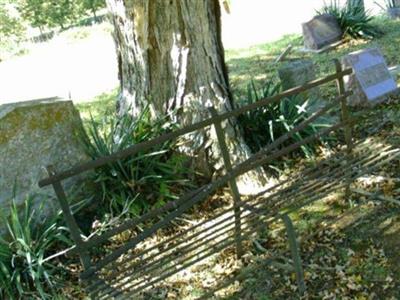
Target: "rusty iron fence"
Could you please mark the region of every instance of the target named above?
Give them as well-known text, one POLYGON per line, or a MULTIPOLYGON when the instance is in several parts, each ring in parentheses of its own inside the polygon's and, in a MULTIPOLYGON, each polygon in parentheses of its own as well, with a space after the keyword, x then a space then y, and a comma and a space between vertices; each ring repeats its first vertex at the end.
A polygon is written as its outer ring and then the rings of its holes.
POLYGON ((40 187, 52 185, 59 201, 64 217, 76 246, 69 253, 79 255, 83 268, 81 278, 89 295, 94 299, 131 299, 191 266, 207 259, 229 247, 235 247, 238 259, 245 253, 244 243, 248 242, 261 230, 273 222, 281 220, 285 226, 291 251, 293 270, 295 272, 300 294, 306 290, 300 253, 295 231, 289 213, 320 199, 338 189, 344 189, 347 195, 351 192, 350 185, 356 178, 394 159, 398 158, 400 151, 389 146, 373 146, 360 142, 354 143, 352 136, 352 128, 357 120, 350 115, 345 99, 352 93, 345 90, 343 77, 352 73, 351 69, 343 70, 339 62, 335 60, 336 70, 334 74, 309 82, 302 86, 285 91, 280 94, 225 113, 219 114, 214 108, 210 108, 211 117, 203 121, 138 144, 119 152, 77 166, 65 171, 59 171, 50 166, 47 168, 49 176, 38 183, 40 187), (84 237, 71 211, 62 182, 69 178, 147 150, 156 145, 213 125, 216 132, 225 167, 225 174, 207 184, 137 218, 128 221, 99 235, 95 235, 89 238, 84 237), (221 122, 258 108, 278 102, 285 98, 331 82, 336 82, 338 95, 324 107, 312 114, 297 126, 243 162, 236 165, 232 165, 221 122), (317 140, 333 132, 343 132, 347 148, 296 175, 244 200, 237 188, 236 177, 286 155, 304 145, 317 140), (234 201, 232 207, 217 212, 212 218, 195 224, 147 248, 143 246, 143 242, 181 216, 195 205, 201 203, 216 191, 228 184, 234 201), (278 147, 322 116, 340 106, 341 118, 336 124, 320 130, 302 140, 285 147, 278 147), (99 259, 93 260, 91 252, 119 234, 136 228, 149 220, 156 220, 152 226, 140 230, 124 244, 99 259), (155 218, 160 215, 164 216, 159 221, 155 218))

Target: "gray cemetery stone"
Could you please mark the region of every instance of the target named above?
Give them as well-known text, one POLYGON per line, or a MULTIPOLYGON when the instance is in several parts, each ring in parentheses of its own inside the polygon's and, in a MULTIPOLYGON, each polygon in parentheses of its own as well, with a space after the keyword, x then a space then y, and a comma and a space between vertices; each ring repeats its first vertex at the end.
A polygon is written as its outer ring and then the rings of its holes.
POLYGON ((310 21, 302 24, 304 43, 306 48, 314 50, 318 50, 333 43, 341 40, 343 34, 341 29, 338 23, 336 18, 328 14, 317 16, 310 21))
POLYGON ((346 89, 352 90, 354 94, 348 98, 349 104, 352 106, 370 106, 376 104, 385 100, 387 94, 397 90, 397 85, 389 71, 385 61, 379 49, 375 48, 350 53, 342 59, 342 63, 346 69, 349 67, 353 68, 353 74, 345 77, 345 81, 346 89))
MULTIPOLYGON (((278 70, 279 78, 280 78, 283 90, 286 90, 295 87, 303 85, 308 82, 316 79, 316 75, 315 66, 311 59, 303 59, 299 60, 289 61, 283 64, 278 70)), ((309 113, 313 113, 317 111, 326 105, 326 101, 320 98, 320 94, 319 87, 314 88, 299 94, 298 97, 302 97, 304 101, 308 101, 307 105, 305 108, 309 113)), ((324 116, 319 119, 321 122, 330 123, 336 120, 330 116, 324 116)))
MULTIPOLYGON (((53 98, 0 105, 0 209, 4 209, 4 206, 8 206, 12 198, 14 184, 16 188, 16 199, 17 205, 21 204, 28 193, 39 193, 54 196, 52 188, 38 189, 38 181, 46 176, 45 166, 52 164, 59 170, 64 170, 78 163, 88 161, 77 135, 82 128, 82 123, 78 112, 72 102, 53 98)), ((78 178, 65 183, 68 192, 77 183, 78 178)), ((51 201, 47 201, 45 205, 51 205, 51 201)))
POLYGON ((400 0, 394 0, 394 7, 388 7, 387 10, 387 15, 392 19, 396 19, 400 18, 400 0))
MULTIPOLYGON (((282 64, 278 70, 279 78, 280 78, 283 90, 285 90, 305 84, 305 83, 316 79, 315 67, 311 59, 302 59, 300 60, 295 60, 286 62, 282 64)), ((301 94, 305 98, 318 98, 319 94, 318 88, 314 88, 301 94)))
POLYGON ((388 8, 387 10, 387 13, 389 17, 389 18, 394 19, 396 19, 400 18, 400 7, 396 7, 392 8, 388 8))

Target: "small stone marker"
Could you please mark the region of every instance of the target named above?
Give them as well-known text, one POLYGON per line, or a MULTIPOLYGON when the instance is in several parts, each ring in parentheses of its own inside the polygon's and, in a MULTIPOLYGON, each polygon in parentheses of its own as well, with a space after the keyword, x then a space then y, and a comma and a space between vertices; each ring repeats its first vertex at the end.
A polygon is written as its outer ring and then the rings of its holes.
MULTIPOLYGON (((29 193, 37 193, 54 196, 53 188, 39 189, 38 181, 46 177, 45 166, 52 164, 59 172, 89 159, 77 137, 78 132, 82 129, 82 123, 78 112, 70 101, 53 98, 0 105, 0 209, 8 206, 13 196, 13 188, 16 187, 16 202, 19 206, 29 193)), ((76 178, 66 181, 64 187, 68 190, 73 187, 80 180, 76 178)), ((52 203, 48 200, 45 207, 51 207, 52 203)))
MULTIPOLYGON (((299 59, 297 60, 287 61, 283 63, 278 70, 279 77, 282 85, 283 90, 285 90, 299 86, 301 86, 311 81, 316 79, 316 69, 314 64, 311 59, 299 59)), ((326 100, 322 99, 320 96, 320 89, 316 87, 299 94, 297 97, 302 97, 302 100, 308 101, 306 109, 309 114, 319 111, 322 108, 327 104, 326 100)), ((332 124, 336 122, 336 116, 324 115, 318 119, 318 122, 329 124, 332 124)))
POLYGON ((353 90, 353 95, 349 99, 349 104, 353 106, 359 105, 362 106, 369 106, 380 102, 384 100, 384 96, 393 91, 397 90, 397 85, 389 71, 383 56, 378 48, 373 48, 351 53, 344 57, 342 61, 345 68, 352 67, 354 71, 352 75, 346 77, 345 80, 346 88, 353 90))
POLYGON ((305 47, 309 49, 315 50, 319 50, 333 43, 337 42, 341 40, 343 34, 341 29, 335 17, 328 14, 323 14, 315 17, 310 21, 302 24, 304 43, 305 47))
POLYGON ((387 8, 387 13, 390 19, 396 19, 400 18, 400 7, 394 7, 392 8, 387 8))
MULTIPOLYGON (((300 86, 312 80, 316 79, 315 67, 311 59, 300 59, 298 60, 288 61, 282 64, 278 70, 279 78, 280 78, 283 90, 286 90, 295 87, 300 86)), ((300 94, 306 98, 315 98, 319 96, 318 88, 315 88, 300 94)))

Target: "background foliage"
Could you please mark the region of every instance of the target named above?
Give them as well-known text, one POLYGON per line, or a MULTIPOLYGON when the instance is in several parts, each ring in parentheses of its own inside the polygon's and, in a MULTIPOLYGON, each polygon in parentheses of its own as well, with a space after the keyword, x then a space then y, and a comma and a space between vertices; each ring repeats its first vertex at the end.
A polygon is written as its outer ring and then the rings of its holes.
POLYGON ((21 24, 21 20, 16 13, 16 8, 12 0, 0 0, 0 62, 4 53, 11 51, 15 48, 18 43, 22 40, 24 36, 25 30, 24 26, 21 24))
POLYGON ((325 4, 321 10, 317 11, 317 14, 329 14, 334 16, 338 21, 340 27, 341 27, 344 36, 348 35, 352 38, 357 39, 362 38, 366 38, 370 39, 381 36, 383 33, 377 26, 371 23, 373 17, 366 12, 363 5, 341 5, 339 0, 331 0, 330 4, 325 4))
POLYGON ((91 14, 96 17, 96 12, 100 9, 105 7, 105 0, 80 0, 76 1, 70 0, 19 0, 18 7, 22 17, 34 28, 38 28, 42 31, 46 28, 53 28, 58 26, 62 29, 72 24, 82 17, 91 14))

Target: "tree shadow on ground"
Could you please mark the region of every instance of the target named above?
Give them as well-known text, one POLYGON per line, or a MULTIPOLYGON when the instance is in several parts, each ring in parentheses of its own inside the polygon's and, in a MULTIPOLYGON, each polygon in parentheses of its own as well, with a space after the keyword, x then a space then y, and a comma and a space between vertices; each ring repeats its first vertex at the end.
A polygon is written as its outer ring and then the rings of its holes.
MULTIPOLYGON (((349 199, 344 199, 343 195, 331 200, 327 200, 322 204, 320 210, 314 202, 311 210, 299 211, 295 217, 296 225, 300 237, 320 231, 314 238, 301 243, 301 249, 307 287, 308 291, 305 299, 319 299, 325 297, 342 297, 346 296, 352 299, 398 299, 400 295, 400 230, 400 206, 353 193, 349 199), (333 223, 330 227, 324 228, 321 224, 333 223)), ((214 299, 294 299, 298 298, 295 276, 293 272, 283 272, 274 268, 259 268, 254 264, 254 271, 249 273, 232 287, 223 291, 224 296, 219 296, 214 299)), ((374 111, 364 112, 371 115, 372 121, 365 120, 367 127, 364 131, 358 130, 358 139, 375 138, 369 142, 380 141, 398 148, 400 144, 400 124, 397 111, 397 105, 384 104, 374 111), (389 122, 382 122, 388 118, 389 122)), ((386 197, 400 198, 400 180, 396 180, 399 175, 400 161, 396 160, 381 168, 365 175, 368 181, 370 177, 381 177, 390 179, 389 187, 387 181, 370 184, 364 187, 372 193, 376 192, 386 197)), ((275 241, 274 247, 283 248, 281 239, 275 241)), ((284 230, 281 230, 281 235, 285 236, 284 230)))

